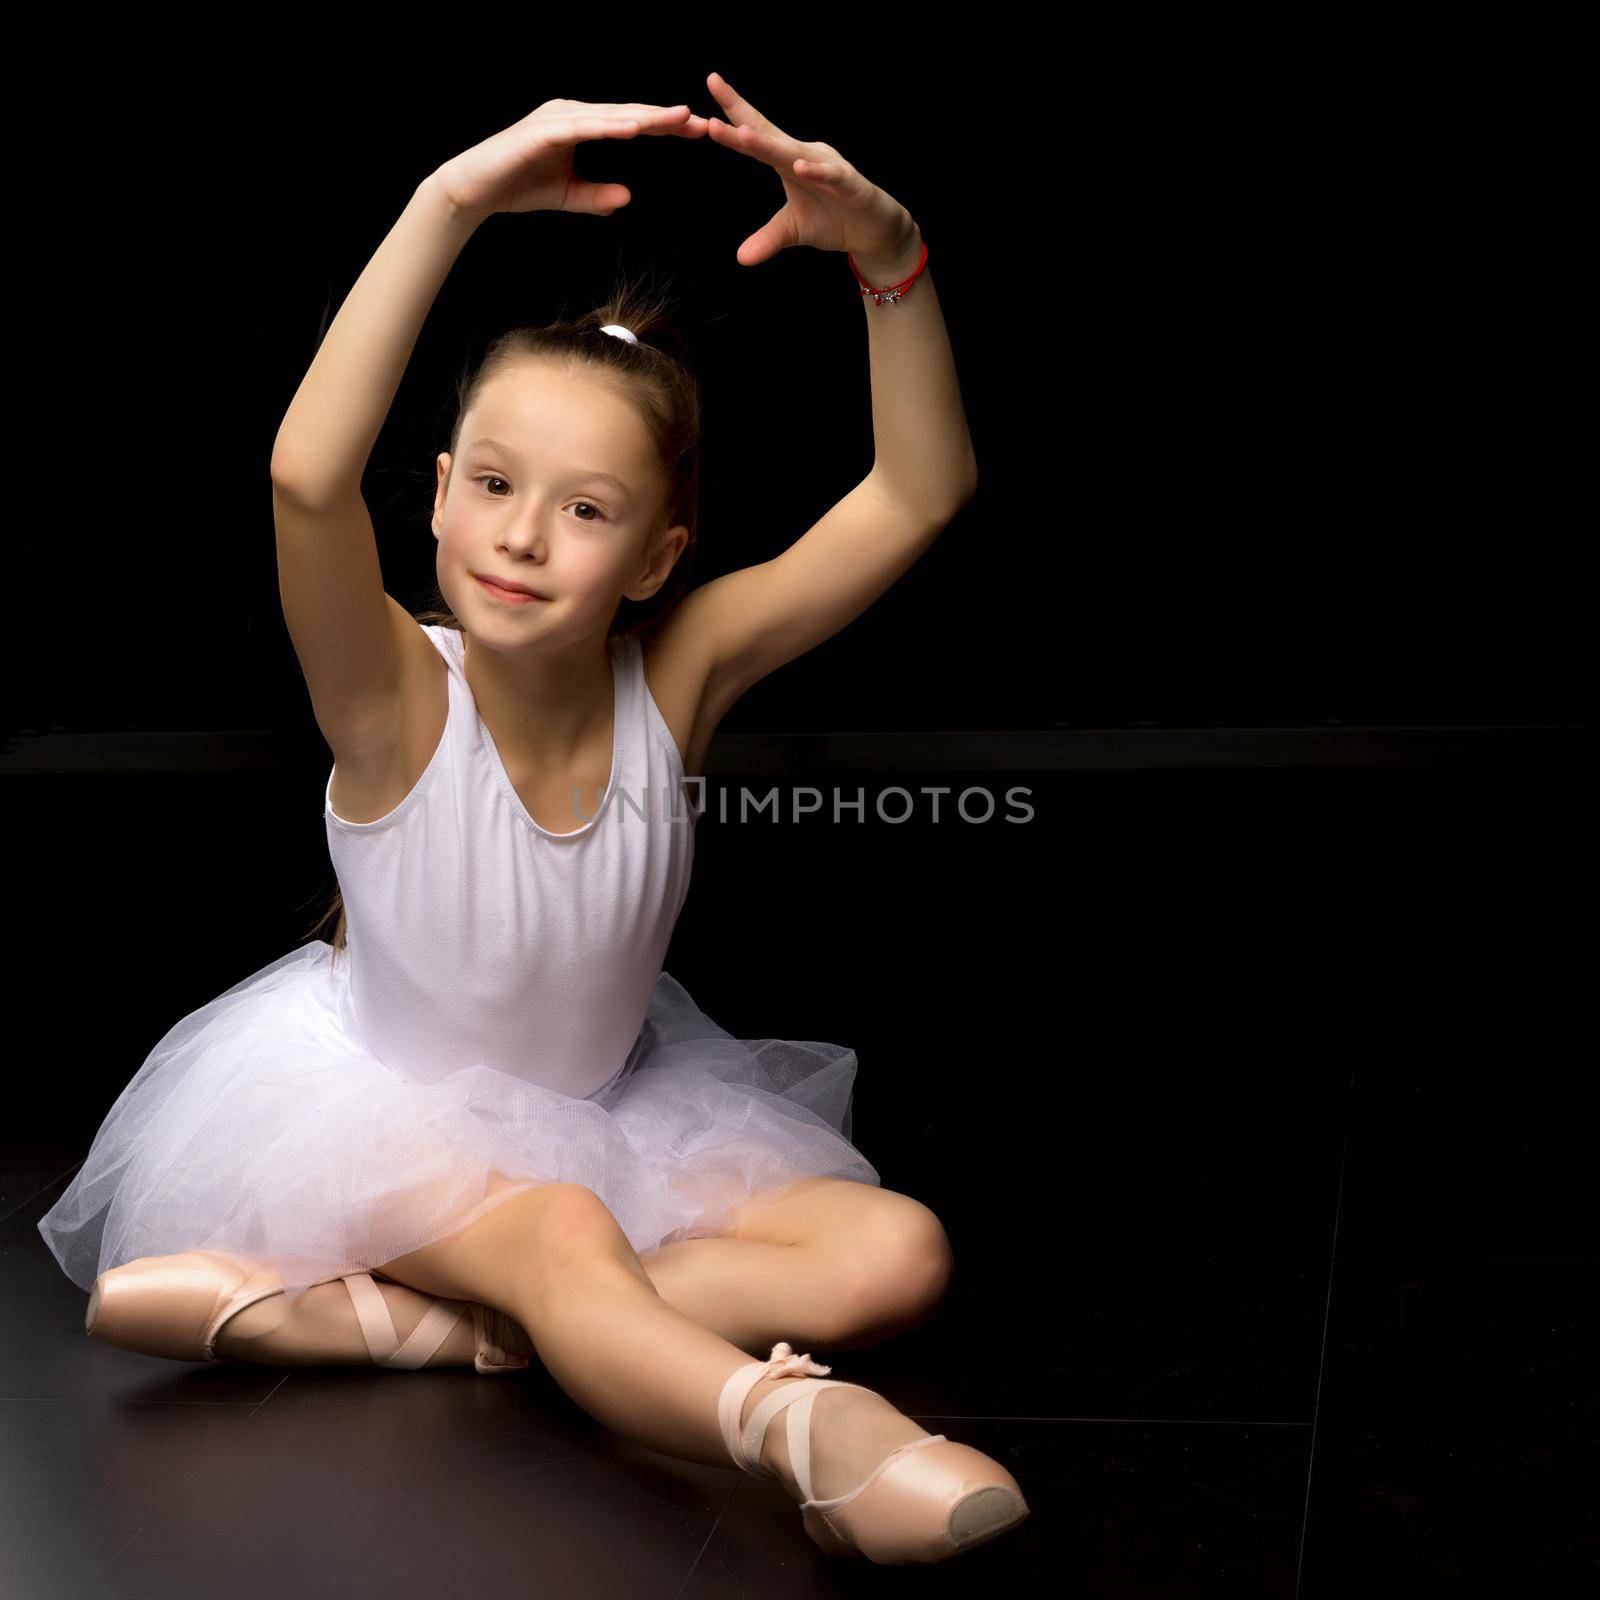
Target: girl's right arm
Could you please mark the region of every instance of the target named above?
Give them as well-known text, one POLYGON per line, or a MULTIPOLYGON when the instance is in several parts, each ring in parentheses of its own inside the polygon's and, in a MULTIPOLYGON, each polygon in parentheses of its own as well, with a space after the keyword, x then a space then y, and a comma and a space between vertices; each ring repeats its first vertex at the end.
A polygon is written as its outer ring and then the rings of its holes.
POLYGON ((344 301, 279 428, 271 463, 280 598, 288 629, 308 687, 317 723, 334 756, 350 764, 392 752, 401 734, 408 647, 400 625, 417 625, 385 592, 375 535, 360 489, 362 474, 428 310, 456 257, 482 219, 462 213, 442 191, 435 173, 422 183, 344 301))
POLYGON ((280 594, 289 631, 310 691, 318 725, 337 758, 379 757, 394 749, 403 731, 407 662, 418 662, 416 621, 384 592, 373 527, 360 493, 360 480, 426 316, 453 263, 479 224, 498 211, 563 210, 607 215, 630 198, 620 184, 588 182, 572 172, 572 150, 585 140, 650 133, 702 137, 707 124, 687 109, 551 100, 524 119, 450 160, 425 179, 346 297, 280 425, 271 461, 280 594))

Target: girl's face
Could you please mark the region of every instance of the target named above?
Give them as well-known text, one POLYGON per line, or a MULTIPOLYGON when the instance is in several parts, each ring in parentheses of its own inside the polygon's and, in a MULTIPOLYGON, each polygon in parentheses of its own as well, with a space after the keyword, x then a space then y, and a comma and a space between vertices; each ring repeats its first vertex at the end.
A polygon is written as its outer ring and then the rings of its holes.
POLYGON ((439 587, 468 632, 511 645, 535 633, 571 640, 607 630, 621 597, 642 601, 661 587, 688 535, 682 526, 654 542, 664 486, 647 435, 634 409, 602 384, 565 375, 548 365, 525 363, 492 378, 462 421, 456 456, 440 453, 433 522, 439 587), (520 584, 544 598, 511 604, 484 586, 485 578, 520 584))

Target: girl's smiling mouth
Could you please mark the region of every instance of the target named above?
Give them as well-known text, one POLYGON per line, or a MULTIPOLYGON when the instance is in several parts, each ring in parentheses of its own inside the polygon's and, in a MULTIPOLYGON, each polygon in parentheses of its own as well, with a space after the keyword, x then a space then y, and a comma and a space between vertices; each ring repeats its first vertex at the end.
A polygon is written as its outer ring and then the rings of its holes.
POLYGON ((482 575, 474 574, 475 579, 486 593, 504 603, 525 605, 547 600, 548 597, 528 591, 508 588, 482 575))

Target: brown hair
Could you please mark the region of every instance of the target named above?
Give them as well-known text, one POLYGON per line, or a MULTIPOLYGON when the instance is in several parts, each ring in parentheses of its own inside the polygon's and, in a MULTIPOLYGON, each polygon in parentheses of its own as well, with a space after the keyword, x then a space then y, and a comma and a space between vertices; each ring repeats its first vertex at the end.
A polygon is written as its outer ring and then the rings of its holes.
MULTIPOLYGON (((646 288, 639 279, 619 277, 607 302, 576 319, 564 318, 542 326, 517 326, 492 339, 475 371, 465 362, 457 380, 457 408, 447 447, 454 465, 463 419, 490 378, 522 362, 540 360, 608 384, 635 407, 654 443, 668 486, 652 535, 680 523, 688 529, 687 542, 662 588, 645 601, 620 600, 607 640, 647 630, 665 620, 686 592, 697 541, 700 486, 701 391, 688 348, 672 317, 670 292, 646 288), (607 323, 623 325, 636 335, 637 343, 600 331, 607 323)), ((307 932, 314 939, 332 922, 331 947, 345 950, 347 930, 342 895, 336 883, 329 906, 307 932)), ((414 614, 419 625, 439 625, 459 631, 461 626, 436 580, 422 610, 414 614)))

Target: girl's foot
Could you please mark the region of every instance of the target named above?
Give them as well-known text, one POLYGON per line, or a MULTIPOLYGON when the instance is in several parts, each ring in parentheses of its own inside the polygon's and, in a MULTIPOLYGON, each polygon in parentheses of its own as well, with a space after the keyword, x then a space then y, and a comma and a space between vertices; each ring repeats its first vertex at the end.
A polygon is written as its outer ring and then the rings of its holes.
MULTIPOLYGON (((929 1434, 882 1397, 871 1391, 854 1388, 832 1388, 818 1394, 812 1404, 810 1427, 810 1470, 816 1499, 830 1499, 846 1493, 864 1481, 891 1450, 929 1434)), ((789 1494, 798 1502, 804 1500, 788 1459, 788 1411, 779 1413, 767 1428, 761 1451, 762 1464, 775 1472, 789 1494)), ((779 1385, 796 1381, 788 1375, 760 1380, 752 1389, 741 1410, 741 1426, 758 1404, 779 1385)))
MULTIPOLYGON (((215 1341, 215 1353, 226 1359, 281 1365, 373 1364, 348 1288, 341 1279, 311 1286, 290 1307, 282 1294, 272 1295, 245 1308, 225 1322, 215 1341)), ((402 1343, 418 1325, 435 1298, 404 1285, 374 1280, 386 1301, 398 1338, 402 1343)), ((477 1348, 472 1314, 463 1314, 426 1366, 472 1365, 477 1348)))

